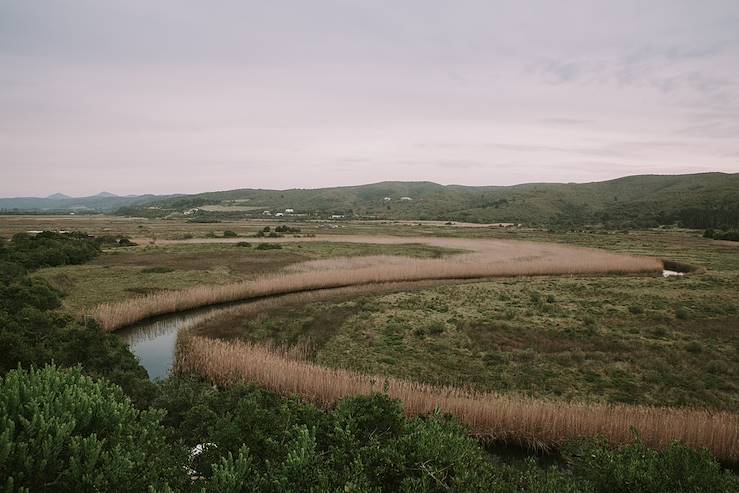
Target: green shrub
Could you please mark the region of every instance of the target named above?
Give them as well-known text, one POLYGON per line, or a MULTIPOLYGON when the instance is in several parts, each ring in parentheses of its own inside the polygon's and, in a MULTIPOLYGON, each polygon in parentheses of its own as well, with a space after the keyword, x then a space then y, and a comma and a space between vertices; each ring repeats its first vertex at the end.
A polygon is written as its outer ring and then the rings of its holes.
POLYGON ((739 478, 727 471, 723 471, 717 461, 705 450, 695 450, 677 443, 671 443, 663 453, 649 448, 637 438, 637 442, 618 448, 610 448, 604 439, 591 439, 572 442, 563 449, 563 453, 577 478, 583 479, 592 485, 594 491, 606 493, 629 492, 654 493, 671 492, 730 492, 739 491, 739 478))
POLYGON ((43 267, 78 264, 91 260, 101 253, 99 244, 91 237, 86 234, 78 232, 62 234, 46 231, 35 235, 20 233, 13 236, 10 242, 6 244, 4 240, 1 256, 5 260, 19 264, 29 270, 33 270, 43 267))
POLYGON ((229 230, 225 230, 223 233, 223 237, 225 238, 229 238, 238 237, 238 235, 236 232, 229 230))
POLYGON ((142 269, 140 272, 145 274, 154 273, 167 273, 175 271, 175 269, 171 267, 165 266, 153 266, 155 267, 150 267, 142 269))
POLYGON ((282 245, 275 243, 261 243, 257 245, 256 250, 265 250, 282 249, 282 245))
POLYGON ((164 428, 160 425, 161 413, 154 411, 138 412, 119 387, 102 381, 96 382, 81 373, 80 367, 62 371, 53 365, 41 369, 13 370, 0 380, 0 483, 5 484, 5 491, 145 491, 151 486, 155 488, 185 486, 188 479, 185 470, 187 459, 186 450, 170 442, 164 428))
POLYGON ((241 241, 237 243, 236 242, 236 246, 241 247, 250 247, 252 246, 251 243, 245 241, 241 241))
POLYGON ((692 341, 686 345, 686 351, 687 351, 694 354, 701 353, 703 349, 703 347, 699 342, 695 341, 692 341))
POLYGON ((206 491, 388 491, 488 491, 492 478, 488 456, 477 441, 468 436, 468 430, 456 422, 437 415, 422 419, 406 419, 400 402, 381 394, 353 397, 341 401, 333 411, 325 411, 254 387, 238 385, 218 391, 204 383, 181 380, 165 382, 157 404, 167 410, 166 422, 175 427, 189 445, 209 441, 217 445, 207 450, 207 461, 194 466, 197 472, 206 477, 206 491))

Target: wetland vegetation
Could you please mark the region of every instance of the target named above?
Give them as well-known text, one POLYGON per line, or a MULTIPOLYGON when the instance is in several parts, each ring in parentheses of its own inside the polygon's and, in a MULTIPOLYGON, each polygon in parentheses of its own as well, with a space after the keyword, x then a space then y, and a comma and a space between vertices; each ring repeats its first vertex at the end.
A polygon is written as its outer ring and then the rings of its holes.
MULTIPOLYGON (((318 235, 263 240, 283 247, 276 251, 240 247, 241 238, 264 228, 259 222, 226 224, 238 237, 209 239, 206 231, 173 222, 164 240, 131 233, 141 229, 133 222, 95 237, 84 234, 20 235, 2 243, 4 347, 8 348, 2 388, 6 424, 28 419, 89 423, 84 427, 47 428, 59 444, 32 467, 29 459, 41 439, 18 431, 1 439, 8 454, 0 470, 6 485, 40 490, 53 483, 57 492, 84 487, 110 490, 120 483, 181 491, 239 491, 246 482, 258 491, 352 488, 356 491, 606 491, 734 491, 738 477, 725 468, 736 464, 737 296, 733 288, 739 277, 739 249, 725 242, 703 238, 701 231, 558 231, 418 225, 348 223, 341 237, 322 235, 317 225, 301 224, 301 233, 318 235), (275 276, 282 279, 373 269, 386 275, 409 263, 466 270, 470 250, 464 241, 519 240, 541 244, 548 253, 561 251, 550 244, 572 245, 660 259, 698 268, 693 275, 665 278, 654 274, 614 274, 612 270, 549 272, 504 271, 517 277, 439 281, 389 276, 384 282, 288 295, 231 308, 186 329, 177 374, 153 383, 115 333, 105 333, 87 313, 102 302, 145 303, 158 295, 253 284, 275 276), (284 378, 282 385, 240 369, 225 376, 201 365, 208 359, 222 365, 245 355, 243 343, 265 357, 255 368, 284 378), (294 384, 336 385, 349 374, 355 383, 369 377, 369 388, 328 393, 294 384), (150 448, 138 448, 124 436, 99 431, 113 426, 134 429, 150 437, 150 448), (108 409, 106 422, 86 421, 92 409, 108 409), (199 341, 210 357, 187 351, 187 344, 199 341), (483 419, 485 394, 497 411, 483 419), (390 233, 401 236, 384 243, 367 241, 390 233), (274 364, 309 372, 300 377, 274 364), (55 402, 54 406, 37 408, 31 402, 55 402), (571 422, 577 433, 556 424, 571 422)), ((517 245, 514 257, 536 261, 517 245)), ((506 255, 497 245, 486 254, 506 255)))

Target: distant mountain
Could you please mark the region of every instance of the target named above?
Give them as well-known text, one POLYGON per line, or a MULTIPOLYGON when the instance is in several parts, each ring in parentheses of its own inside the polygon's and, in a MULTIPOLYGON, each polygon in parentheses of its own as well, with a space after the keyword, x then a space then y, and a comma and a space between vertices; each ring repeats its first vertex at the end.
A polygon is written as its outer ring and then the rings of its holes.
POLYGON ((65 199, 71 198, 71 197, 61 193, 57 193, 50 195, 45 198, 54 200, 65 199))
POLYGON ((148 203, 157 200, 161 200, 175 196, 171 195, 162 196, 148 195, 120 197, 108 192, 103 192, 94 196, 82 197, 70 197, 59 192, 44 198, 30 197, 0 198, 0 212, 111 212, 122 207, 148 203))
POLYGON ((601 224, 611 227, 639 227, 675 224, 697 228, 720 227, 739 227, 739 174, 705 173, 686 175, 643 175, 583 184, 534 183, 511 186, 445 186, 430 182, 384 182, 366 185, 328 188, 279 190, 241 189, 180 196, 127 205, 118 210, 118 214, 154 217, 175 217, 187 214, 192 220, 226 219, 262 217, 265 210, 275 212, 293 209, 295 213, 324 218, 334 214, 352 218, 463 221, 483 223, 511 222, 533 225, 573 225, 601 224))

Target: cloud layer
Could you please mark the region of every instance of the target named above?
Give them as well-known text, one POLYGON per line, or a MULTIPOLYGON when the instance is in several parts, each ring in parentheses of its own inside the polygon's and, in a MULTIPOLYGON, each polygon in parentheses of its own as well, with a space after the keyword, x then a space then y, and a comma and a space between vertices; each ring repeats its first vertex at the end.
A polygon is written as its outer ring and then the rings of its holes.
POLYGON ((106 189, 117 193, 188 192, 245 187, 281 188, 325 186, 400 179, 469 184, 508 184, 532 181, 591 181, 632 174, 739 170, 739 2, 714 0, 518 2, 404 0, 396 2, 324 1, 302 2, 87 0, 37 2, 6 0, 0 8, 0 195, 87 194, 106 189))

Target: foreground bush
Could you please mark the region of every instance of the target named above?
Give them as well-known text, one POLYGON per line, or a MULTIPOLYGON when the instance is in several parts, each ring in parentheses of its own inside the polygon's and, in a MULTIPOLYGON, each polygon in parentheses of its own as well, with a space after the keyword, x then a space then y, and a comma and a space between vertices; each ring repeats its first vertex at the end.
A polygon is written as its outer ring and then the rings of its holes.
POLYGON ((203 479, 196 487, 211 492, 351 491, 356 492, 476 492, 657 492, 668 491, 713 492, 736 491, 737 477, 723 470, 710 455, 675 444, 662 454, 639 443, 616 449, 609 448, 599 439, 577 442, 565 448, 566 467, 543 468, 533 459, 521 461, 500 458, 487 452, 479 442, 469 437, 469 430, 454 420, 436 413, 426 417, 409 419, 403 413, 399 402, 381 394, 343 399, 329 412, 252 386, 237 385, 219 390, 206 383, 182 379, 172 379, 162 384, 162 392, 156 404, 169 411, 165 419, 190 446, 201 443, 209 444, 199 461, 192 466, 203 479))
POLYGON ((156 404, 169 412, 136 410, 118 386, 84 376, 79 368, 64 370, 50 365, 41 370, 13 370, 0 380, 0 483, 3 491, 181 491, 231 493, 242 492, 554 492, 589 493, 612 492, 739 492, 738 478, 722 469, 709 455, 675 444, 661 453, 637 443, 613 450, 600 440, 575 442, 564 449, 567 466, 543 468, 533 459, 522 461, 490 454, 455 420, 438 414, 412 419, 405 418, 399 402, 380 394, 345 399, 329 412, 255 387, 239 386, 220 390, 206 383, 174 378, 163 383, 156 404), (201 445, 204 451, 192 461, 177 436, 189 446, 201 445))
POLYGON ((722 470, 714 458, 705 450, 695 450, 675 442, 662 452, 658 452, 645 446, 637 436, 637 442, 615 449, 609 448, 604 439, 590 439, 569 443, 562 452, 573 468, 575 476, 586 481, 593 486, 594 491, 605 493, 614 492, 635 492, 648 493, 671 492, 707 492, 726 493, 739 491, 739 477, 722 470))
POLYGON ((382 395, 345 399, 332 411, 327 411, 253 387, 240 386, 218 391, 206 384, 176 378, 165 383, 158 405, 168 410, 166 421, 180 433, 190 446, 200 443, 209 443, 202 460, 193 466, 197 474, 209 479, 205 486, 208 491, 266 491, 489 491, 494 485, 491 463, 487 454, 477 441, 469 437, 466 428, 439 415, 424 419, 405 419, 399 402, 382 395))
POLYGON ((6 491, 146 491, 149 486, 181 488, 187 485, 188 479, 185 473, 185 450, 170 443, 164 428, 160 425, 161 413, 154 411, 138 412, 119 387, 103 382, 96 382, 81 373, 79 368, 63 370, 52 365, 39 370, 13 370, 0 380, 0 482, 6 491))

